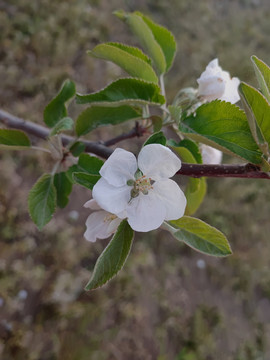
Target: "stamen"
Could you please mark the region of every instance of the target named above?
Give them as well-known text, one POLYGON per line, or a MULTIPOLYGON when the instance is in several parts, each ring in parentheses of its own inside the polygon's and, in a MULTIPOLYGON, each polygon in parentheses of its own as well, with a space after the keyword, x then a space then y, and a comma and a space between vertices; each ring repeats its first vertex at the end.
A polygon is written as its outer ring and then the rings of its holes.
POLYGON ((104 223, 109 222, 110 222, 117 218, 117 216, 113 214, 108 214, 108 215, 104 217, 103 222, 106 222, 104 223))
MULTIPOLYGON (((140 191, 143 195, 148 195, 150 189, 151 191, 153 188, 154 181, 150 178, 148 178, 140 172, 141 176, 139 177, 138 178, 139 172, 137 171, 135 175, 136 180, 134 181, 133 182, 133 188, 131 191, 131 198, 134 198, 138 196, 139 196, 140 191)), ((132 181, 128 180, 127 185, 131 184, 131 182, 132 181)))

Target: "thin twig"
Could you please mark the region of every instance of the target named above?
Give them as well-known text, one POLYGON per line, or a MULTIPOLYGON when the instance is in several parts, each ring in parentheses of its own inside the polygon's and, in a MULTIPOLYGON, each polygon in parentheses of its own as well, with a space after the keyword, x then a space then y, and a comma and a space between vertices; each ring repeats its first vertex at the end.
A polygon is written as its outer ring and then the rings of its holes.
POLYGON ((140 137, 144 135, 146 133, 147 129, 141 126, 140 126, 138 122, 136 122, 135 125, 135 127, 128 132, 115 137, 109 140, 105 141, 100 144, 103 144, 105 146, 110 146, 114 145, 119 142, 125 140, 136 137, 140 137))

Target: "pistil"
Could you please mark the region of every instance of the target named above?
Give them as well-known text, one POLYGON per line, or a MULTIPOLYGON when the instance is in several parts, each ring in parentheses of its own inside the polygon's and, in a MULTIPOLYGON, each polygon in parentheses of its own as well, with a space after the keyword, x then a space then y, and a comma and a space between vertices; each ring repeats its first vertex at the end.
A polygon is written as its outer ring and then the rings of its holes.
POLYGON ((144 175, 139 176, 141 177, 136 178, 136 180, 128 180, 127 185, 132 186, 133 186, 132 190, 131 191, 131 198, 134 198, 138 196, 141 191, 143 193, 141 194, 147 195, 149 191, 149 190, 153 189, 153 186, 152 186, 154 182, 151 178, 148 178, 144 175))

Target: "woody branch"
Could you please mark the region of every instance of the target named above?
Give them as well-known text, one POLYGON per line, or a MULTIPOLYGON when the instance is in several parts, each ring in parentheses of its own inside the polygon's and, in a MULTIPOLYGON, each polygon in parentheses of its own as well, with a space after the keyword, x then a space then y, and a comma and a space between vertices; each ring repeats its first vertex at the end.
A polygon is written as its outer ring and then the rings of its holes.
MULTIPOLYGON (((223 177, 246 178, 251 178, 270 179, 270 176, 265 172, 261 171, 259 167, 253 164, 226 165, 226 164, 219 165, 197 164, 182 163, 182 168, 176 173, 183 175, 197 178, 204 177, 223 177)), ((94 142, 80 139, 80 141, 84 143, 86 152, 89 152, 106 159, 112 154, 113 150, 109 147, 123 140, 141 136, 145 133, 145 129, 136 123, 135 127, 129 132, 103 142, 94 142)), ((21 119, 2 110, 0 110, 0 122, 9 128, 13 128, 25 131, 27 133, 42 139, 46 139, 50 132, 50 130, 40 125, 21 119)), ((63 135, 61 137, 63 145, 65 146, 74 141, 74 137, 63 135)))

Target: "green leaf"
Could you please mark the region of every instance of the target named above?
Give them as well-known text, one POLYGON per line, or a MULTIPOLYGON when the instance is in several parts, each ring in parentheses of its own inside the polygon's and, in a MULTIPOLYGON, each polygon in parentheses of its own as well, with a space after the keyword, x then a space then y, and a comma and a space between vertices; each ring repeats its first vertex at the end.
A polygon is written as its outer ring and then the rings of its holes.
POLYGON ((179 125, 179 124, 181 120, 182 114, 182 110, 181 106, 175 105, 169 105, 168 108, 169 111, 172 119, 174 120, 177 125, 179 125))
POLYGON ((155 105, 161 105, 165 103, 165 99, 160 93, 160 89, 157 84, 152 83, 139 79, 128 78, 124 78, 116 81, 112 83, 102 90, 94 93, 85 95, 77 94, 76 96, 76 100, 78 104, 84 104, 91 103, 92 105, 109 106, 132 105, 144 105, 148 104, 155 105))
POLYGON ((249 122, 251 131, 255 140, 263 152, 267 157, 269 156, 270 134, 270 105, 267 101, 265 97, 257 90, 249 85, 245 83, 241 83, 239 87, 239 91, 249 122))
POLYGON ((187 216, 185 216, 177 220, 171 221, 170 220, 168 229, 176 239, 185 243, 194 249, 206 254, 216 256, 226 256, 232 253, 229 243, 224 234, 215 228, 207 224, 201 220, 187 216))
POLYGON ((102 176, 97 175, 93 175, 83 172, 73 172, 73 174, 72 174, 74 182, 87 188, 88 189, 92 190, 94 186, 101 177, 102 176))
POLYGON ((179 155, 180 159, 184 162, 191 163, 195 163, 202 164, 202 158, 199 147, 198 146, 194 141, 187 139, 182 140, 178 143, 171 139, 170 140, 166 142, 168 146, 172 147, 175 152, 179 155))
POLYGON ((148 26, 152 32, 156 41, 157 41, 161 48, 165 57, 166 63, 166 71, 168 71, 171 66, 175 56, 176 50, 176 42, 174 37, 172 33, 166 28, 155 23, 148 17, 138 12, 134 12, 137 13, 135 14, 141 17, 148 26))
POLYGON ((0 129, 0 145, 10 146, 21 147, 30 147, 31 145, 30 141, 28 137, 24 132, 20 130, 6 129, 0 129))
POLYGON ((87 172, 87 173, 95 175, 99 175, 99 172, 104 163, 102 160, 94 156, 91 156, 87 154, 84 153, 79 156, 78 167, 84 171, 82 172, 87 172))
POLYGON ((141 112, 140 112, 129 106, 125 105, 126 106, 112 107, 99 107, 93 106, 88 108, 81 113, 78 117, 76 124, 76 132, 78 136, 84 135, 90 132, 98 127, 108 125, 114 125, 133 119, 137 119, 141 117, 141 112))
POLYGON ((163 124, 163 120, 160 116, 154 115, 153 114, 150 118, 152 122, 153 127, 153 131, 155 132, 159 132, 162 128, 163 124))
POLYGON ((106 44, 108 44, 117 47, 122 50, 142 60, 148 64, 151 65, 151 60, 147 55, 142 52, 142 50, 136 47, 130 46, 125 44, 114 42, 110 42, 106 44))
POLYGON ((153 69, 149 64, 150 60, 140 49, 133 47, 117 43, 106 43, 98 45, 92 50, 87 52, 90 55, 94 57, 110 61, 121 67, 123 69, 130 75, 137 78, 156 83, 158 83, 158 78, 153 69))
POLYGON ((57 96, 47 105, 44 111, 44 120, 45 124, 49 127, 53 127, 63 118, 67 116, 67 111, 65 105, 65 104, 68 100, 74 96, 76 91, 74 82, 70 81, 71 80, 66 80, 57 96))
MULTIPOLYGON (((183 162, 196 164, 197 163, 202 163, 202 161, 198 147, 193 141, 186 139, 181 141, 177 144, 174 140, 171 140, 167 141, 167 145, 171 147, 174 150, 181 160, 183 162)), ((195 192, 199 186, 200 184, 200 179, 198 178, 189 178, 189 184, 190 190, 191 192, 195 192)))
POLYGON ((252 60, 256 75, 259 83, 260 89, 267 100, 270 104, 270 67, 265 63, 261 60, 256 57, 257 56, 252 56, 251 59, 252 60))
POLYGON ((108 245, 102 253, 98 259, 94 269, 93 274, 85 289, 90 290, 95 289, 105 284, 119 272, 122 268, 129 254, 132 244, 134 233, 129 225, 126 220, 123 220, 119 226, 115 234, 108 245))
POLYGON ((70 117, 66 117, 62 119, 53 127, 53 128, 50 133, 50 136, 53 136, 60 133, 61 132, 67 130, 72 130, 73 128, 74 123, 72 119, 70 117))
POLYGON ((40 231, 51 219, 55 211, 56 205, 56 191, 55 187, 53 183, 53 176, 50 174, 43 174, 38 180, 32 188, 29 193, 28 200, 28 206, 30 215, 32 219, 37 226, 40 231))
POLYGON ((166 144, 166 138, 163 132, 161 131, 160 131, 153 134, 147 139, 143 145, 144 146, 150 144, 160 144, 165 146, 166 144))
MULTIPOLYGON (((207 188, 206 178, 194 178, 190 177, 187 186, 185 190, 185 194, 187 199, 187 204, 185 212, 186 215, 191 215, 195 213, 201 204, 206 194, 207 188)), ((171 140, 166 143, 178 154, 180 158, 183 162, 192 163, 197 163, 202 164, 202 158, 199 149, 198 145, 192 141, 188 139, 184 139, 177 144, 175 141, 171 140)))
POLYGON ((77 172, 84 173, 92 175, 99 175, 99 172, 104 163, 102 160, 96 157, 88 155, 89 154, 82 153, 79 157, 78 164, 71 166, 66 173, 66 174, 71 182, 74 183, 73 176, 72 178, 73 173, 77 172))
MULTIPOLYGON (((202 163, 202 160, 200 152, 198 147, 197 144, 192 141, 188 139, 186 139, 181 141, 177 144, 174 140, 168 140, 167 145, 171 147, 179 156, 181 160, 182 161, 188 163, 196 164, 197 163, 202 163)), ((189 193, 193 193, 197 191, 200 186, 200 182, 201 183, 199 178, 194 178, 190 177, 189 180, 188 187, 189 193)))
POLYGON ((196 109, 196 113, 185 118, 179 125, 179 130, 188 137, 194 140, 211 146, 229 154, 238 156, 254 164, 260 164, 262 155, 251 133, 247 119, 243 111, 232 103, 216 100, 203 105, 196 109))
POLYGON ((86 145, 82 142, 78 141, 74 143, 70 148, 70 152, 71 152, 73 156, 77 157, 78 156, 82 153, 84 152, 86 145))
POLYGON ((167 66, 165 57, 162 49, 160 45, 156 39, 151 29, 147 23, 146 23, 142 17, 135 13, 115 12, 115 16, 116 15, 127 23, 131 29, 131 30, 139 40, 146 52, 148 52, 154 63, 157 69, 159 74, 163 74, 166 70, 167 66))
POLYGON ((205 178, 201 178, 197 179, 193 178, 190 178, 187 186, 185 190, 185 194, 187 201, 187 205, 185 211, 185 215, 193 215, 198 209, 202 203, 206 194, 207 190, 207 183, 205 178))
POLYGON ((56 189, 57 199, 57 206, 61 208, 65 208, 69 201, 69 196, 72 190, 72 185, 64 171, 59 173, 54 174, 54 185, 56 189))

